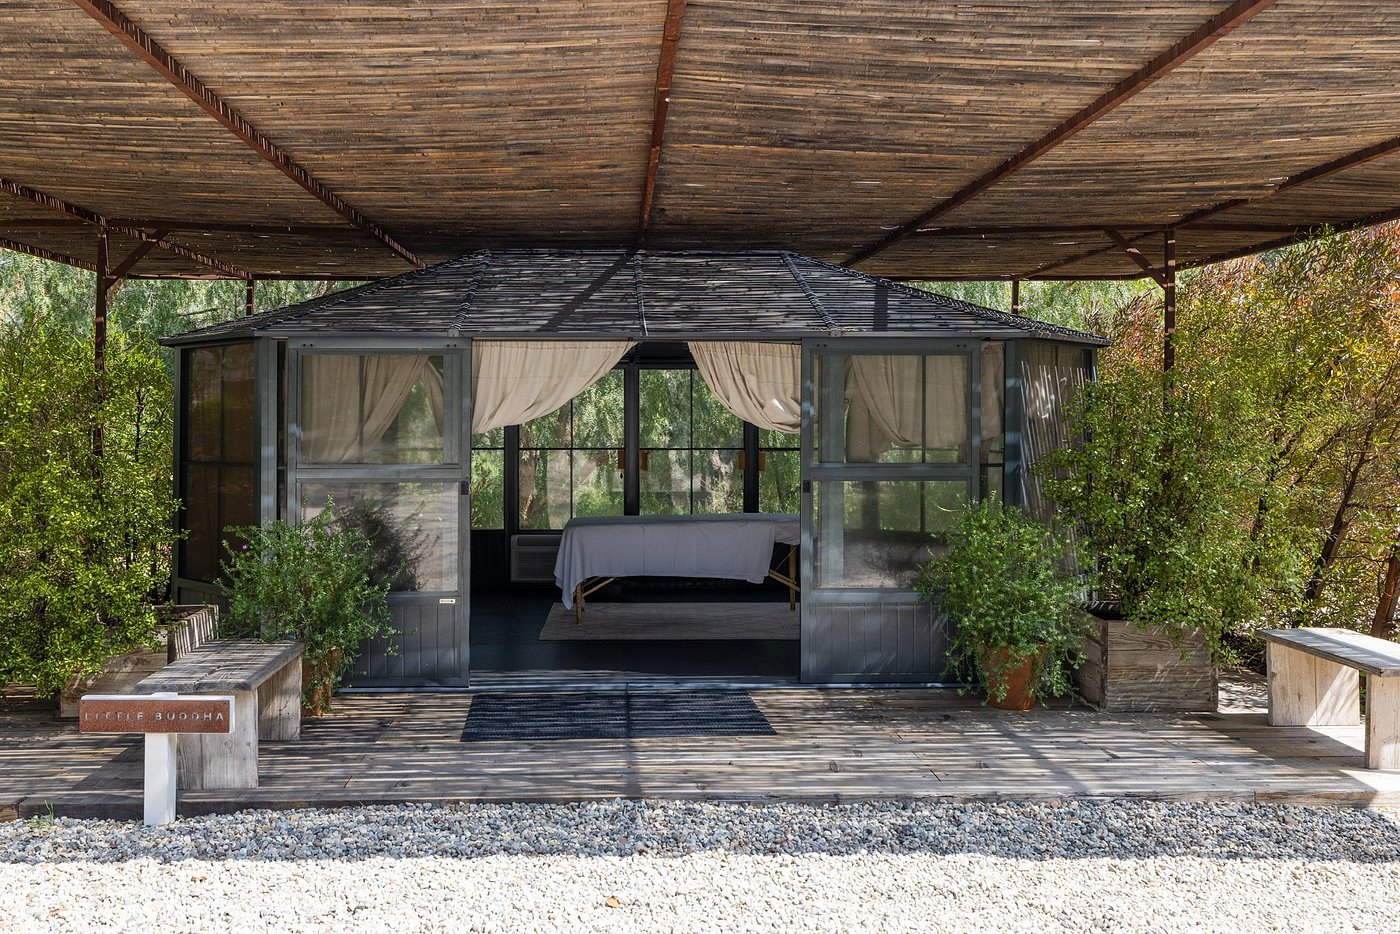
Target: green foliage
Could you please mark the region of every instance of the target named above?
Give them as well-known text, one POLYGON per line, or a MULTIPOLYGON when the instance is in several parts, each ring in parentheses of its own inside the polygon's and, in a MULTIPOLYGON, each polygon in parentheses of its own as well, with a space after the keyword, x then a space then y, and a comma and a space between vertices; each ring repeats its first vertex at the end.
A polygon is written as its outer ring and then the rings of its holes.
MULTIPOLYGON (((236 549, 229 547, 229 560, 222 563, 228 607, 220 626, 228 636, 268 640, 293 639, 305 643, 304 660, 313 672, 322 672, 333 683, 350 667, 360 641, 393 634, 386 597, 390 581, 372 582, 370 574, 374 565, 373 542, 363 534, 338 522, 329 501, 325 510, 297 527, 279 521, 265 527, 247 527, 231 530, 234 536, 248 543, 236 549)), ((313 680, 303 685, 305 701, 319 696, 326 705, 330 699, 313 680)))
POLYGON ((1297 555, 1285 542, 1252 541, 1236 510, 1258 453, 1239 437, 1238 401, 1224 384, 1203 388, 1188 384, 1175 387, 1169 400, 1161 370, 1120 366, 1106 372, 1080 395, 1071 413, 1081 444, 1052 453, 1038 467, 1046 494, 1058 504, 1062 518, 1078 531, 1082 553, 1096 557, 1104 589, 1122 601, 1124 616, 1140 625, 1156 627, 1176 641, 1197 630, 1218 650, 1224 633, 1259 616, 1270 594, 1287 589, 1297 555))
POLYGON ((71 329, 53 303, 38 302, 28 309, 13 309, 0 330, 0 556, 0 681, 32 684, 41 694, 59 690, 72 678, 95 673, 106 658, 155 642, 157 624, 153 608, 168 580, 174 501, 171 496, 171 388, 158 347, 149 332, 123 329, 119 319, 108 341, 106 374, 99 385, 88 339, 71 329), (101 454, 96 451, 94 428, 103 426, 101 454))
POLYGON ((971 664, 995 701, 1006 698, 1006 674, 1044 651, 1046 660, 1032 694, 1040 699, 1069 692, 1068 667, 1081 661, 1089 619, 1076 607, 1084 583, 1066 569, 1066 545, 1057 535, 1016 508, 1004 506, 995 496, 966 507, 947 534, 947 552, 933 558, 921 568, 914 587, 926 599, 934 599, 952 622, 948 652, 950 672, 971 664))
MULTIPOLYGON (((1106 332, 1119 308, 1156 288, 1150 279, 1131 281, 1024 281, 1021 286, 1021 300, 1024 314, 1029 317, 1068 327, 1099 333, 1106 332)), ((1006 311, 1011 311, 1011 283, 1002 281, 945 281, 916 283, 917 287, 991 308, 1006 311)))

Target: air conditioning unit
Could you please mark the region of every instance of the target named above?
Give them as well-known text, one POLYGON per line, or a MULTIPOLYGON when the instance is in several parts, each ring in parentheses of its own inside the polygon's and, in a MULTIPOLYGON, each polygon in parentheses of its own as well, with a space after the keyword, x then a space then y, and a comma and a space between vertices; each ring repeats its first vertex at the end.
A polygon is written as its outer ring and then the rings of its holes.
POLYGON ((511 536, 510 562, 512 583, 554 583, 554 570, 562 535, 556 534, 519 534, 511 536))

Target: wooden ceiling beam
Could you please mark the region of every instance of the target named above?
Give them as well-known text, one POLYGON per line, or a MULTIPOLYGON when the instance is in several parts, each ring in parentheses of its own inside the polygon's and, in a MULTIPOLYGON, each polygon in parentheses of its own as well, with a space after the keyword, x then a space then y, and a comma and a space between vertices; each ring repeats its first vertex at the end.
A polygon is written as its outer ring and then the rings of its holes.
POLYGON ((1136 265, 1165 288, 1167 277, 1165 272, 1150 262, 1136 245, 1123 236, 1119 231, 1110 228, 1103 231, 1136 265))
POLYGON ((158 246, 159 241, 163 239, 169 232, 169 230, 157 229, 145 240, 138 245, 124 260, 111 270, 109 277, 115 282, 119 282, 126 277, 141 259, 158 246))
POLYGON ((1278 1, 1276 0, 1236 0, 1226 8, 1037 140, 982 174, 931 208, 848 257, 843 264, 850 266, 867 259, 903 240, 934 220, 978 196, 1022 168, 1051 151, 1144 90, 1173 70, 1278 1))
POLYGON ((1120 232, 1141 233, 1161 232, 1167 229, 1188 229, 1212 232, 1246 232, 1288 234, 1299 230, 1297 225, 1257 223, 1240 223, 1199 221, 1186 223, 1152 224, 1115 223, 1106 225, 1101 223, 1030 225, 973 225, 924 228, 917 232, 918 237, 968 237, 1078 234, 1098 234, 1110 228, 1120 232))
POLYGON ((660 163, 681 26, 688 0, 668 0, 653 95, 653 117, 650 143, 644 177, 638 225, 635 241, 636 249, 644 248, 654 209, 656 182, 660 163))
POLYGON ((154 70, 201 108, 290 179, 346 220, 363 231, 411 265, 421 268, 425 265, 417 256, 332 191, 284 150, 266 137, 108 0, 72 0, 75 4, 103 26, 154 70))
POLYGON ((145 242, 153 240, 153 245, 169 253, 216 270, 228 278, 248 278, 251 274, 235 266, 168 240, 163 237, 153 237, 145 231, 137 227, 114 223, 99 213, 67 202, 56 197, 10 180, 0 177, 0 190, 18 198, 63 214, 72 219, 145 242))
POLYGON ((0 237, 0 248, 22 253, 38 258, 71 266, 91 272, 96 272, 96 264, 40 247, 33 246, 4 237, 0 237))
POLYGON ((1316 228, 1301 230, 1290 236, 1283 237, 1260 244, 1215 254, 1205 258, 1181 264, 1183 268, 1193 268, 1241 258, 1270 250, 1291 246, 1323 235, 1329 232, 1342 233, 1375 225, 1400 220, 1400 208, 1392 208, 1353 219, 1339 224, 1316 228))

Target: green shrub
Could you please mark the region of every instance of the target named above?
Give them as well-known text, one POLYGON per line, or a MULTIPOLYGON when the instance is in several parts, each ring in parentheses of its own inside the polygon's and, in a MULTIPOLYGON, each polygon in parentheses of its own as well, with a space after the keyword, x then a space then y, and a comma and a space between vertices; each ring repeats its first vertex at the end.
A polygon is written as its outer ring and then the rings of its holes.
POLYGON ((0 580, 0 683, 32 684, 40 694, 57 693, 70 679, 96 673, 105 659, 157 641, 156 603, 165 599, 175 504, 171 491, 172 392, 157 344, 147 334, 113 332, 108 342, 106 375, 99 389, 89 336, 72 330, 52 312, 34 312, 7 322, 0 334, 0 580), (102 451, 94 450, 94 426, 104 425, 102 451))
POLYGON ((921 569, 914 588, 926 599, 933 599, 952 622, 948 651, 948 670, 953 673, 971 665, 985 685, 992 700, 1003 700, 1007 694, 1005 675, 1044 650, 1045 663, 1032 693, 1037 699, 1069 692, 1068 667, 1082 661, 1082 652, 1089 618, 1078 608, 1083 582, 1067 568, 1065 542, 1017 508, 1007 507, 994 497, 969 505, 947 534, 948 552, 930 559, 921 569))
POLYGON ((330 502, 327 507, 312 519, 296 527, 279 521, 265 527, 247 527, 231 530, 246 545, 227 545, 230 557, 223 565, 228 606, 220 627, 227 636, 268 640, 293 639, 305 643, 304 659, 312 675, 302 687, 307 706, 329 709, 329 692, 318 690, 321 677, 333 684, 349 669, 360 641, 393 633, 387 604, 388 580, 375 583, 370 577, 374 562, 372 542, 364 535, 339 523, 330 502))

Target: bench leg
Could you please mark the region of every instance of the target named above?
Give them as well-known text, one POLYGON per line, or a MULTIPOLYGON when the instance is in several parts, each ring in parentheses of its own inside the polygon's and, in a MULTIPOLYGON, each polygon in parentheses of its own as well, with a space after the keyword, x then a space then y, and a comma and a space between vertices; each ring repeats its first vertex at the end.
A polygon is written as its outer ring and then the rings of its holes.
POLYGON ((1365 735, 1365 747, 1366 765, 1367 769, 1400 770, 1400 677, 1382 677, 1367 675, 1367 713, 1365 735))
POLYGON ((300 735, 301 712, 302 672, 301 661, 298 657, 258 688, 258 737, 264 741, 289 741, 298 740, 300 735))
POLYGON ((1360 723, 1359 671, 1276 643, 1269 643, 1268 651, 1269 724, 1278 726, 1356 725, 1360 723))
POLYGON ((181 734, 178 745, 178 785, 186 789, 250 788, 258 786, 258 700, 256 691, 234 692, 234 732, 227 734, 181 734))

